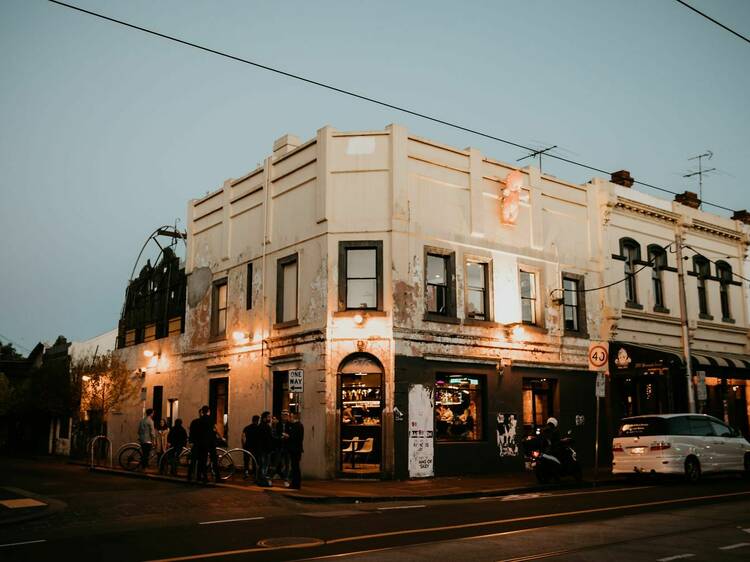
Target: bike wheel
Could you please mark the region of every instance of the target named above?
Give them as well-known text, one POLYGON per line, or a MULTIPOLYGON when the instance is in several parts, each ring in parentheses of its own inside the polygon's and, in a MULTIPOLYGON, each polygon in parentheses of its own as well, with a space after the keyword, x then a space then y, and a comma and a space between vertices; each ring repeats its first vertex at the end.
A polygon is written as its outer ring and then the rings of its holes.
POLYGON ((141 448, 134 446, 123 449, 120 453, 118 459, 119 464, 124 470, 133 471, 137 469, 140 466, 142 457, 141 448))
POLYGON ((231 455, 225 452, 219 454, 217 450, 218 456, 218 473, 219 479, 223 481, 227 480, 232 477, 236 469, 234 462, 231 455))

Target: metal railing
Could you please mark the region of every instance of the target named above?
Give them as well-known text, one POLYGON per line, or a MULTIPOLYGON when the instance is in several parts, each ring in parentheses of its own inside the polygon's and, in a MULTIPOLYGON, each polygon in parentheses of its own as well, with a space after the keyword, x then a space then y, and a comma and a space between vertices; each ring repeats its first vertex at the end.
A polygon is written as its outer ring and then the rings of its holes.
POLYGON ((113 460, 112 443, 110 439, 105 435, 99 435, 90 440, 88 447, 90 456, 90 468, 93 469, 95 465, 95 456, 96 446, 99 441, 104 441, 106 445, 106 450, 108 454, 109 463, 109 467, 112 468, 113 466, 113 460))

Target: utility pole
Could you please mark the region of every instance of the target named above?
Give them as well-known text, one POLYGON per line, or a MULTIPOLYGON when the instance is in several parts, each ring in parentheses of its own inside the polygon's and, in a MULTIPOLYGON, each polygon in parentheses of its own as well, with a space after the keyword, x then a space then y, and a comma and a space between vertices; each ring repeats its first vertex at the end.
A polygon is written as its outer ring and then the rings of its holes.
POLYGON ((684 178, 689 178, 698 175, 699 179, 699 198, 702 202, 703 197, 702 194, 702 181, 703 175, 711 172, 716 170, 716 168, 704 169, 702 167, 702 159, 705 158, 709 161, 713 155, 712 151, 708 150, 704 153, 688 159, 689 161, 698 159, 698 171, 693 172, 683 175, 684 178))
POLYGON ((695 413, 696 409, 692 378, 693 374, 692 368, 687 306, 685 289, 684 266, 682 251, 683 242, 682 227, 678 226, 675 239, 679 293, 680 315, 682 334, 682 339, 684 359, 686 372, 688 407, 690 413, 695 413))
POLYGON ((558 147, 556 145, 546 148, 542 149, 531 152, 525 156, 516 160, 519 162, 528 158, 537 158, 538 156, 539 161, 539 165, 540 173, 542 170, 542 158, 543 154, 558 147))

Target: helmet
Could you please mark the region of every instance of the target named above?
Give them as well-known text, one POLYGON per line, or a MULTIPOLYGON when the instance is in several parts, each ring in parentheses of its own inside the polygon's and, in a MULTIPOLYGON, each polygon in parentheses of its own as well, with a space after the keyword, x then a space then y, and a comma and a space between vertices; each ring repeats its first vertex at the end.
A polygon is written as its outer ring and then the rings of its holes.
POLYGON ((549 425, 550 424, 554 426, 554 427, 558 427, 558 421, 556 418, 552 417, 549 417, 546 423, 549 425))

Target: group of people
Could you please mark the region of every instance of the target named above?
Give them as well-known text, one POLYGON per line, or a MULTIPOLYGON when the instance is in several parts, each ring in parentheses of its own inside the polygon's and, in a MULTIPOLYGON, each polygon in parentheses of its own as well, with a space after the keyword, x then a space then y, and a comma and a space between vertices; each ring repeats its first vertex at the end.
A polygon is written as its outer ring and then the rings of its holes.
MULTIPOLYGON (((250 452, 256 460, 255 473, 256 483, 261 486, 272 486, 272 479, 278 474, 286 487, 297 489, 301 488, 301 475, 300 464, 303 451, 304 427, 296 415, 291 415, 288 410, 282 410, 279 421, 267 411, 263 412, 260 416, 254 414, 250 424, 243 429, 242 436, 243 448, 250 452)), ((250 474, 250 454, 244 454, 244 473, 246 479, 250 474)))

